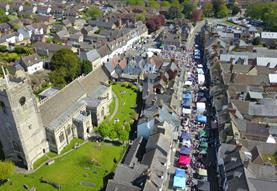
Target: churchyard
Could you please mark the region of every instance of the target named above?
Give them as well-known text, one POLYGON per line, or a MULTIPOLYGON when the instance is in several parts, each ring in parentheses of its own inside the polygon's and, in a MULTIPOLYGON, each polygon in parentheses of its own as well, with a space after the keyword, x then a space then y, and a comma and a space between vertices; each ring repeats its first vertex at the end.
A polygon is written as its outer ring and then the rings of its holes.
POLYGON ((117 146, 107 143, 88 142, 79 148, 59 159, 56 159, 54 163, 50 165, 45 165, 32 174, 19 174, 17 173, 12 176, 9 181, 0 187, 0 191, 20 191, 27 190, 24 186, 30 188, 35 187, 36 190, 51 191, 57 190, 54 186, 41 182, 41 179, 54 183, 60 186, 62 191, 95 191, 103 189, 105 178, 115 169, 116 163, 120 161, 126 147, 122 145, 117 146))

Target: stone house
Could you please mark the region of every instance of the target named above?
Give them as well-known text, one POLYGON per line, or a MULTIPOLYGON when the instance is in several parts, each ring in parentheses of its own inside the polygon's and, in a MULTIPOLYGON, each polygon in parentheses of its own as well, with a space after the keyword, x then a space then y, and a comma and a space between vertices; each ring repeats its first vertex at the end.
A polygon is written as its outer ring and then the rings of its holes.
POLYGON ((79 54, 80 59, 85 60, 87 60, 91 62, 92 66, 92 70, 96 70, 97 68, 101 67, 102 63, 101 61, 101 57, 99 53, 98 54, 97 50, 93 49, 94 50, 86 51, 80 50, 80 56, 79 54))
POLYGON ((23 67, 26 72, 28 72, 28 74, 32 74, 38 71, 39 71, 43 70, 43 66, 44 62, 42 61, 38 55, 34 54, 29 56, 24 56, 19 60, 19 64, 23 67))

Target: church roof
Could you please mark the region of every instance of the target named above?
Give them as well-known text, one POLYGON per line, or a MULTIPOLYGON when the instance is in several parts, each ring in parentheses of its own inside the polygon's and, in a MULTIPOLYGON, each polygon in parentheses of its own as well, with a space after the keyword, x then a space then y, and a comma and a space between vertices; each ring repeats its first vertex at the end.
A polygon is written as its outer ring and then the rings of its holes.
POLYGON ((61 115, 70 107, 79 100, 94 91, 95 88, 103 82, 109 81, 108 80, 108 78, 102 68, 100 68, 90 73, 86 76, 81 78, 76 79, 65 87, 59 91, 54 95, 43 101, 39 107, 41 114, 44 126, 47 127, 50 123, 56 119, 61 115))

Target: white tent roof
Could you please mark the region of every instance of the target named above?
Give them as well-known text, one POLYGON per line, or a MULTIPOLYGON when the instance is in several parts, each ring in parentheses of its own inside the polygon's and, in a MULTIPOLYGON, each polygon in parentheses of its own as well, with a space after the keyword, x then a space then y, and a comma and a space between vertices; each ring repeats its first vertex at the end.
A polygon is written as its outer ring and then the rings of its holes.
POLYGON ((203 113, 204 112, 206 108, 206 104, 203 102, 197 102, 196 104, 197 108, 197 112, 203 113))
POLYGON ((204 74, 204 72, 202 68, 197 68, 197 73, 200 74, 204 74))
POLYGON ((198 84, 200 84, 200 85, 204 83, 205 81, 205 76, 202 74, 198 74, 198 84))
POLYGON ((268 74, 269 76, 269 80, 271 84, 276 84, 277 82, 277 74, 268 74))
POLYGON ((183 108, 182 112, 185 114, 191 114, 191 109, 183 108))
POLYGON ((276 143, 276 142, 275 138, 271 135, 270 134, 266 142, 267 143, 277 144, 276 143))
POLYGON ((190 81, 185 81, 185 85, 189 85, 188 86, 192 85, 192 82, 190 81))

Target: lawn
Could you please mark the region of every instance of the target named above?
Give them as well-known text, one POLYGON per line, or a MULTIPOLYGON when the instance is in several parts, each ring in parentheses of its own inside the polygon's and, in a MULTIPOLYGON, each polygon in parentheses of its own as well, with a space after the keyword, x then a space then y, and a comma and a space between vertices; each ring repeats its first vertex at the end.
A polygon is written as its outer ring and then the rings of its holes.
POLYGON ((117 112, 114 118, 112 119, 119 119, 121 123, 122 122, 127 121, 129 122, 131 119, 130 113, 134 111, 136 106, 136 100, 137 94, 133 89, 129 88, 123 86, 123 83, 117 83, 113 85, 112 84, 112 89, 117 96, 119 100, 119 107, 117 112))
POLYGON ((56 189, 48 184, 40 183, 39 179, 42 177, 47 180, 52 181, 61 185, 61 191, 93 191, 100 190, 104 185, 103 178, 113 171, 114 171, 116 163, 115 165, 114 158, 118 162, 121 158, 125 150, 125 146, 115 146, 111 144, 105 143, 101 143, 89 142, 78 149, 59 159, 55 161, 55 163, 49 166, 44 166, 34 173, 29 175, 16 174, 11 177, 9 182, 0 187, 0 191, 20 191, 25 190, 23 186, 25 184, 30 188, 35 187, 39 191, 55 191, 56 189), (80 181, 81 182, 95 183, 95 186, 86 186, 80 185, 80 181))

